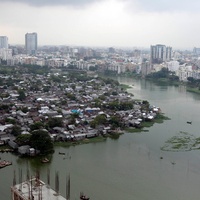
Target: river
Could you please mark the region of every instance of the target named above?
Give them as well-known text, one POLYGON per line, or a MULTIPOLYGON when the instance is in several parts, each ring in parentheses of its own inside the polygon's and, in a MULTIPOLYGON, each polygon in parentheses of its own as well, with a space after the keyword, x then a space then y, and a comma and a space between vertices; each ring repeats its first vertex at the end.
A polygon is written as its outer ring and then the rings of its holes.
POLYGON ((47 182, 47 171, 50 170, 51 174, 51 185, 54 189, 55 172, 59 171, 60 187, 60 193, 65 196, 66 177, 70 174, 71 180, 71 200, 79 199, 79 194, 81 191, 90 196, 90 200, 178 200, 199 199, 200 193, 200 150, 181 152, 160 151, 160 149, 170 137, 177 135, 181 131, 187 132, 197 137, 200 136, 199 128, 200 124, 200 95, 186 92, 184 86, 177 87, 171 86, 159 86, 144 80, 135 80, 128 78, 118 78, 120 83, 127 84, 133 86, 127 91, 134 94, 134 98, 148 100, 151 105, 159 106, 162 110, 171 120, 167 120, 160 124, 155 124, 144 132, 138 133, 125 133, 118 139, 107 139, 105 142, 86 144, 67 148, 57 147, 52 157, 51 163, 42 164, 34 159, 22 159, 10 153, 4 153, 0 154, 1 159, 13 161, 13 165, 0 169, 0 200, 7 200, 11 199, 10 190, 13 180, 14 169, 17 175, 17 183, 19 180, 18 173, 21 168, 23 172, 23 179, 25 179, 27 168, 29 169, 31 176, 35 174, 36 169, 40 170, 41 179, 47 182), (57 154, 59 151, 64 152, 72 158, 57 154), (185 123, 192 120, 192 125, 185 123), (162 155, 163 159, 159 159, 162 155))

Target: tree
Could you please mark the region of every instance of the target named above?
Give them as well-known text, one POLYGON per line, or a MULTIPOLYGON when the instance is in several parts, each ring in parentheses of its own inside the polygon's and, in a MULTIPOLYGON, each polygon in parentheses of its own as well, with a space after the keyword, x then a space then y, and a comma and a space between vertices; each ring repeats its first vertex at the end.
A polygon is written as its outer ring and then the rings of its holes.
POLYGON ((18 92, 19 96, 18 97, 19 100, 23 101, 26 97, 25 92, 21 89, 19 89, 18 92))
POLYGON ((112 128, 116 128, 121 126, 121 120, 119 116, 111 116, 109 122, 112 126, 112 128))
POLYGON ((107 119, 105 114, 101 114, 101 115, 96 116, 94 120, 90 122, 90 126, 93 128, 94 128, 98 125, 104 124, 105 125, 107 121, 107 119))
POLYGON ((115 96, 118 95, 117 91, 113 91, 112 94, 113 95, 115 96))
POLYGON ((27 113, 28 111, 28 107, 22 107, 21 110, 22 112, 27 113))
POLYGON ((35 123, 30 125, 31 132, 32 131, 37 130, 43 128, 44 128, 44 124, 41 122, 35 122, 35 123))
POLYGON ((29 134, 20 134, 22 135, 18 135, 16 138, 15 142, 19 145, 29 145, 30 143, 30 139, 31 135, 29 134))
POLYGON ((16 126, 13 126, 11 133, 12 134, 15 136, 16 136, 20 135, 22 131, 20 126, 14 125, 16 126))
POLYGON ((97 71, 98 70, 98 66, 96 65, 94 66, 90 66, 89 69, 91 71, 97 71))
POLYGON ((196 82, 194 81, 196 80, 192 77, 188 77, 187 80, 192 83, 196 82))
POLYGON ((7 123, 16 124, 16 120, 13 118, 6 118, 5 120, 7 123))
POLYGON ((67 98, 69 98, 71 100, 76 100, 76 96, 75 95, 70 93, 66 93, 67 98))
POLYGON ((49 118, 48 122, 48 126, 51 128, 56 127, 62 127, 63 126, 63 122, 61 118, 49 118))
POLYGON ((35 149, 40 151, 41 154, 45 154, 53 152, 53 143, 50 136, 48 132, 44 130, 37 130, 33 131, 31 136, 30 139, 30 143, 31 147, 35 148, 35 149))

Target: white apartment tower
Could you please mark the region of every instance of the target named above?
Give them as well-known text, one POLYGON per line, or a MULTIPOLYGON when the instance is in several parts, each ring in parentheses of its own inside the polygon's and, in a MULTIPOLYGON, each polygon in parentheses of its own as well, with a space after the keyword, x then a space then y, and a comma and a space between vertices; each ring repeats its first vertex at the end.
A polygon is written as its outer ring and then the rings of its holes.
POLYGON ((6 36, 0 36, 0 48, 3 48, 8 49, 8 37, 6 36))
POLYGON ((37 50, 37 33, 26 33, 25 36, 25 43, 26 53, 29 54, 36 54, 37 50))

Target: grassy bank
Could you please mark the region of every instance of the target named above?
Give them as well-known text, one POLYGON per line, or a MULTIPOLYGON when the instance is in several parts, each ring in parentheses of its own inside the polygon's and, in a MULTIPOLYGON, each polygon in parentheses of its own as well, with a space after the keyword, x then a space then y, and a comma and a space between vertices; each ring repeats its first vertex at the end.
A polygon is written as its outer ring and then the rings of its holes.
POLYGON ((178 81, 173 81, 167 78, 161 78, 155 79, 151 78, 147 78, 145 79, 156 84, 157 85, 166 85, 175 86, 179 86, 181 83, 178 81))
POLYGON ((77 141, 69 142, 56 142, 55 141, 54 146, 69 147, 75 145, 85 144, 92 143, 102 142, 106 140, 107 139, 101 136, 99 136, 97 137, 91 138, 77 141))
POLYGON ((199 88, 195 87, 194 88, 190 87, 188 87, 185 89, 189 92, 191 92, 195 93, 200 94, 200 92, 199 88))
POLYGON ((132 88, 131 86, 124 84, 120 84, 120 87, 125 90, 132 88))

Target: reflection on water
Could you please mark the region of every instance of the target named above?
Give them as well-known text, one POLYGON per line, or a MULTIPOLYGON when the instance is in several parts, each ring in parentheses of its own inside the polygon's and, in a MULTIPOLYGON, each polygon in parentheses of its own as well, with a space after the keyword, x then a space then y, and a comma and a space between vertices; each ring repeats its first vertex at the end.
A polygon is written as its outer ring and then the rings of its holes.
POLYGON ((199 186, 200 178, 200 150, 184 152, 165 152, 160 149, 168 139, 176 135, 181 131, 194 135, 196 137, 200 136, 199 130, 200 118, 199 109, 200 111, 200 95, 186 92, 185 86, 176 87, 163 85, 159 86, 144 80, 135 80, 128 78, 117 78, 121 83, 133 86, 128 91, 134 94, 134 98, 143 99, 147 100, 153 105, 159 106, 162 110, 171 120, 166 121, 162 124, 157 124, 149 128, 149 132, 139 133, 127 133, 119 137, 119 139, 108 139, 104 142, 77 146, 73 146, 68 148, 57 147, 51 159, 51 163, 42 164, 38 159, 23 159, 9 153, 5 153, 1 155, 2 159, 11 160, 13 165, 0 170, 0 184, 1 200, 6 200, 10 199, 10 186, 12 183, 13 173, 14 169, 18 175, 19 168, 23 170, 23 179, 26 175, 27 165, 30 170, 30 174, 34 174, 36 169, 39 168, 41 173, 41 177, 46 183, 48 169, 50 170, 52 187, 54 187, 55 172, 59 171, 60 181, 60 193, 65 196, 65 187, 66 177, 70 172, 71 180, 71 199, 78 199, 79 195, 81 191, 90 196, 91 200, 113 199, 118 200, 124 199, 127 200, 148 200, 152 199, 157 200, 167 200, 171 199, 178 200, 198 199, 200 194, 199 186), (63 155, 59 155, 59 152, 65 152, 65 155, 70 155, 72 159, 68 159, 63 155), (192 120, 192 125, 185 123, 192 120))

